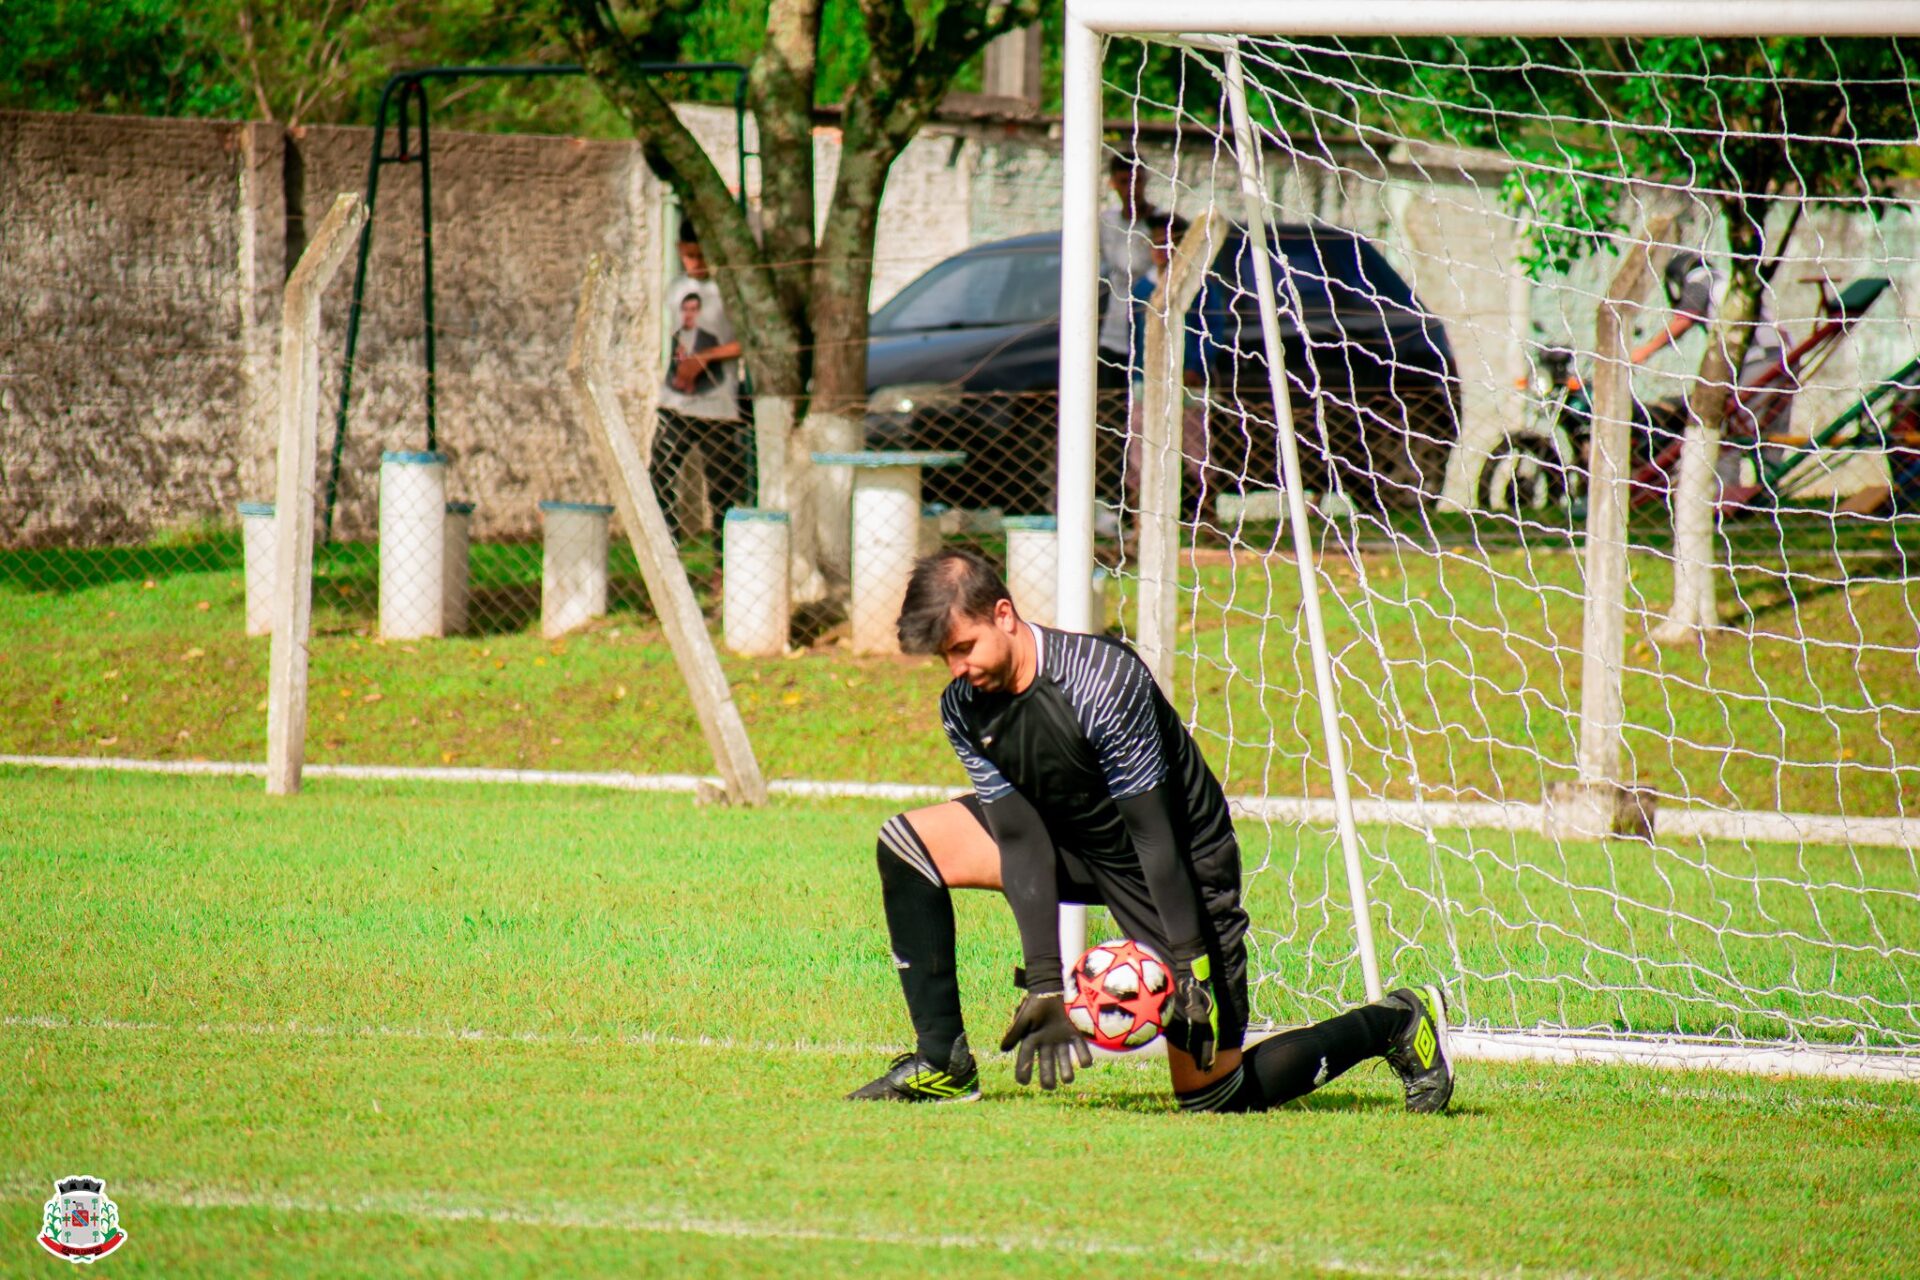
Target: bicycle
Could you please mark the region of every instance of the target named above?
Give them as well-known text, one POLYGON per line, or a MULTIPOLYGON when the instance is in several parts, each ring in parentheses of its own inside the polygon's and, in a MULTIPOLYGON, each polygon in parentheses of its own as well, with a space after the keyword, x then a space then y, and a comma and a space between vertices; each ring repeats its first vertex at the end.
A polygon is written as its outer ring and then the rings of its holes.
MULTIPOLYGON (((1478 496, 1482 509, 1507 512, 1578 507, 1584 493, 1592 432, 1592 404, 1585 383, 1574 369, 1575 354, 1563 347, 1541 348, 1528 382, 1528 416, 1491 451, 1482 470, 1478 496)), ((1884 277, 1864 277, 1839 290, 1825 277, 1811 278, 1822 286, 1821 316, 1806 338, 1742 380, 1724 417, 1723 441, 1759 447, 1762 457, 1757 483, 1723 485, 1722 509, 1747 509, 1756 495, 1773 488, 1800 464, 1787 458, 1798 438, 1783 430, 1793 397, 1891 283, 1884 277)), ((1667 497, 1677 472, 1688 414, 1683 396, 1645 402, 1633 401, 1631 500, 1637 507, 1667 497)), ((1638 366, 1703 320, 1699 315, 1679 312, 1663 331, 1629 354, 1638 366)), ((1799 447, 1829 448, 1846 424, 1834 423, 1799 447)))

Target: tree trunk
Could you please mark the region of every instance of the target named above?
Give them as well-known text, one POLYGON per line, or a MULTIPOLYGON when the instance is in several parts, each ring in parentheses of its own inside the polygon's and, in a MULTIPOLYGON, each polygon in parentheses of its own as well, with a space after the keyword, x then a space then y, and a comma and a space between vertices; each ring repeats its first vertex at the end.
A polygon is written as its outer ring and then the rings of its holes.
MULTIPOLYGON (((872 254, 880 200, 893 154, 847 144, 842 150, 833 206, 813 274, 810 323, 816 342, 811 400, 804 432, 811 450, 841 452, 861 449, 864 442, 868 304, 871 292, 872 254)), ((850 472, 845 467, 812 470, 821 569, 836 583, 851 579, 850 472)), ((848 144, 858 142, 850 130, 848 144)))
POLYGON ((761 223, 758 237, 710 159, 639 66, 646 22, 618 21, 601 0, 561 0, 560 27, 580 62, 631 125, 653 168, 671 184, 700 233, 754 382, 759 503, 791 513, 794 599, 802 604, 823 599, 831 579, 844 583, 850 575, 849 478, 840 475, 818 484, 810 452, 859 448, 865 398, 866 324, 878 206, 890 165, 939 102, 954 74, 993 37, 1039 19, 1039 0, 948 0, 924 26, 907 0, 858 0, 870 51, 844 106, 842 159, 825 234, 815 240, 813 118, 822 0, 769 0, 766 39, 748 73, 747 97, 759 131, 761 223))
POLYGON ((1687 417, 1678 477, 1671 494, 1674 526, 1674 571, 1671 603, 1664 621, 1652 634, 1657 643, 1668 645, 1697 641, 1705 629, 1717 626, 1715 526, 1720 493, 1717 465, 1724 424, 1758 310, 1760 284, 1754 260, 1737 243, 1728 289, 1709 328, 1707 349, 1687 398, 1687 417))

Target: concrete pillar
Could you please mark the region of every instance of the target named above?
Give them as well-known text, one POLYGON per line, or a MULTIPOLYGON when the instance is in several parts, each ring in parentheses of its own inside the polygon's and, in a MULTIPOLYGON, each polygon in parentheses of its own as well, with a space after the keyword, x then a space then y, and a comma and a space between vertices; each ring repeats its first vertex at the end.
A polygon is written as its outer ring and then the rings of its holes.
POLYGON ((554 639, 607 612, 609 519, 614 507, 604 504, 544 501, 538 503, 544 522, 542 605, 543 636, 554 639))
POLYGON ((245 586, 245 634, 249 636, 271 635, 273 627, 275 552, 275 507, 273 503, 243 502, 238 505, 242 525, 245 586))
POLYGON ((726 513, 724 524, 723 637, 727 649, 741 656, 779 656, 787 650, 791 625, 790 562, 791 526, 788 512, 755 508, 733 508, 726 513))
POLYGON ((382 457, 380 501, 380 631, 383 637, 398 639, 441 636, 443 632, 447 461, 444 454, 433 452, 386 451, 382 457))
POLYGON ((466 630, 468 619, 470 569, 469 564, 469 529, 474 503, 461 501, 446 503, 445 510, 443 589, 443 633, 449 635, 460 634, 466 630))

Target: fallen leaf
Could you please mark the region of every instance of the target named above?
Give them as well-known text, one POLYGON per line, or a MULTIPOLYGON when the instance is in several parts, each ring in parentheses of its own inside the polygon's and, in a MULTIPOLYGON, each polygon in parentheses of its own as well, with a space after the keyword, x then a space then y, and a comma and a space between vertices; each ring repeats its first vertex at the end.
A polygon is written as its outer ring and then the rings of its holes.
POLYGON ((536 656, 533 664, 537 667, 543 667, 547 665, 545 657, 536 656))
POLYGON ((556 737, 551 737, 549 740, 549 745, 557 746, 563 744, 563 739, 556 737))
POLYGON ((191 661, 205 656, 205 651, 197 647, 192 647, 185 651, 181 656, 182 661, 191 661))
POLYGON ((203 612, 211 611, 211 602, 204 600, 196 602, 196 609, 203 612))
POLYGON ((255 710, 259 712, 266 712, 269 708, 269 700, 266 698, 261 698, 257 704, 255 710))
POLYGON ((176 732, 175 736, 177 740, 182 741, 188 740, 191 736, 190 731, 184 728, 176 732))
POLYGON ((113 680, 118 679, 121 673, 118 669, 113 669, 103 673, 102 680, 113 680))
POLYGON ((614 693, 614 699, 619 700, 625 699, 628 696, 629 690, 624 684, 616 685, 614 693))
POLYGON ((343 699, 349 699, 353 697, 353 689, 346 687, 342 687, 338 689, 338 696, 343 699))
POLYGON ((151 579, 143 581, 143 590, 152 590, 156 588, 156 582, 151 579))
POLYGON ((96 739, 97 745, 104 746, 102 747, 116 745, 120 739, 115 735, 96 739))
POLYGON ((504 669, 507 664, 504 659, 496 659, 494 665, 497 670, 504 669))
POLYGON ((455 753, 448 751, 443 751, 439 754, 443 764, 451 764, 455 758, 455 753))
POLYGON ((361 701, 368 704, 380 702, 384 697, 379 691, 374 691, 368 693, 362 697, 361 701))
POLYGON ((804 695, 797 691, 790 691, 782 696, 781 702, 785 705, 797 705, 804 700, 804 695))

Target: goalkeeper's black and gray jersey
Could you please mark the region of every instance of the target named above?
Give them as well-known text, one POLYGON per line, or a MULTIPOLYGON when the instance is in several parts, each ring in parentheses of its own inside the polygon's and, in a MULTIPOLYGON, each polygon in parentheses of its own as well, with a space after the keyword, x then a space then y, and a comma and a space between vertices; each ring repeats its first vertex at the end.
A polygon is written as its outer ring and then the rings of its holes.
POLYGON ((1035 680, 1020 694, 982 692, 961 679, 950 683, 941 701, 942 723, 982 802, 988 805, 1016 791, 1036 808, 1056 844, 1093 861, 1124 865, 1137 860, 1129 835, 1115 802, 1163 785, 1190 857, 1199 865, 1217 854, 1231 861, 1236 890, 1238 859, 1224 795, 1194 742, 1138 656, 1121 641, 1034 626, 1038 662, 1035 680))

